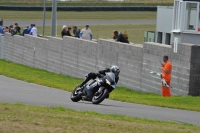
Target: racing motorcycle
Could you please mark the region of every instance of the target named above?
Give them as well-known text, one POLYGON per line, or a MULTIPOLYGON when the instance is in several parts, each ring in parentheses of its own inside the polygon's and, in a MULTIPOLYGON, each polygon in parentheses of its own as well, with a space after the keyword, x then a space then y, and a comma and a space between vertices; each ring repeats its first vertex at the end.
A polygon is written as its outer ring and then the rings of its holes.
MULTIPOLYGON (((79 86, 75 88, 73 92, 71 94, 71 99, 73 102, 77 102, 81 100, 84 100, 84 97, 88 95, 87 92, 88 92, 87 89, 91 89, 92 91, 92 99, 90 99, 85 100, 94 103, 92 104, 97 104, 101 103, 104 99, 108 97, 111 92, 116 88, 115 74, 111 72, 107 72, 105 76, 100 76, 95 79, 92 79, 87 82, 83 87, 79 87, 79 86)), ((86 76, 87 78, 87 75, 86 76)))

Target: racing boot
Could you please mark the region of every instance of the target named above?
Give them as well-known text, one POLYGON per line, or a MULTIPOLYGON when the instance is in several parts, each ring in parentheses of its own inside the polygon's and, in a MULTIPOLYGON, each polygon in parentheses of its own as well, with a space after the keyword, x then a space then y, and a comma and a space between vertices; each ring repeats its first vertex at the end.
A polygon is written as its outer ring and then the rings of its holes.
POLYGON ((109 98, 109 94, 104 98, 108 99, 109 98))
POLYGON ((82 95, 82 100, 85 101, 90 101, 88 97, 89 96, 84 95, 83 97, 82 95))

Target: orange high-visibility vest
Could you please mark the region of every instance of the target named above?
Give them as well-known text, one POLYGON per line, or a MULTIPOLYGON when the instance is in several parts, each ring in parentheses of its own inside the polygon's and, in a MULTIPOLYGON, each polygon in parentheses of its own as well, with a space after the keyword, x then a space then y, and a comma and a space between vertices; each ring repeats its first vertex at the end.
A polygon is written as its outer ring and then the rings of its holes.
MULTIPOLYGON (((162 69, 162 76, 166 81, 168 85, 170 85, 171 75, 172 69, 172 65, 170 61, 167 61, 161 69, 162 69)), ((171 95, 170 88, 167 87, 162 85, 162 96, 166 97, 170 97, 171 95)))
POLYGON ((172 65, 170 61, 167 61, 162 68, 162 77, 167 81, 171 80, 171 79, 172 65))

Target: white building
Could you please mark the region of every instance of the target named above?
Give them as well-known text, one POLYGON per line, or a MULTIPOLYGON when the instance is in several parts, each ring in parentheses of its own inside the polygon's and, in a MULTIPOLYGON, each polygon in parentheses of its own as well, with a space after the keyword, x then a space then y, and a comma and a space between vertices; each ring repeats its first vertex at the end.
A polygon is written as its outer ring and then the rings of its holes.
POLYGON ((173 44, 176 48, 178 44, 183 43, 188 43, 200 45, 200 14, 199 10, 200 6, 200 0, 174 0, 174 6, 172 7, 168 7, 158 6, 157 15, 156 37, 156 41, 157 43, 168 44, 173 44))

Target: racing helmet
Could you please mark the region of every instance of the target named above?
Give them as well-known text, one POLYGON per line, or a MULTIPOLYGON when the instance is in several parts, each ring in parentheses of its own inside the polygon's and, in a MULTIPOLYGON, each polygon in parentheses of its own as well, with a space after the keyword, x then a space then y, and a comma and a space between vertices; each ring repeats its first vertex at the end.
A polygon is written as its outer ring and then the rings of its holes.
POLYGON ((110 69, 110 71, 114 73, 116 77, 117 76, 118 76, 120 72, 120 70, 118 66, 112 66, 110 69))

